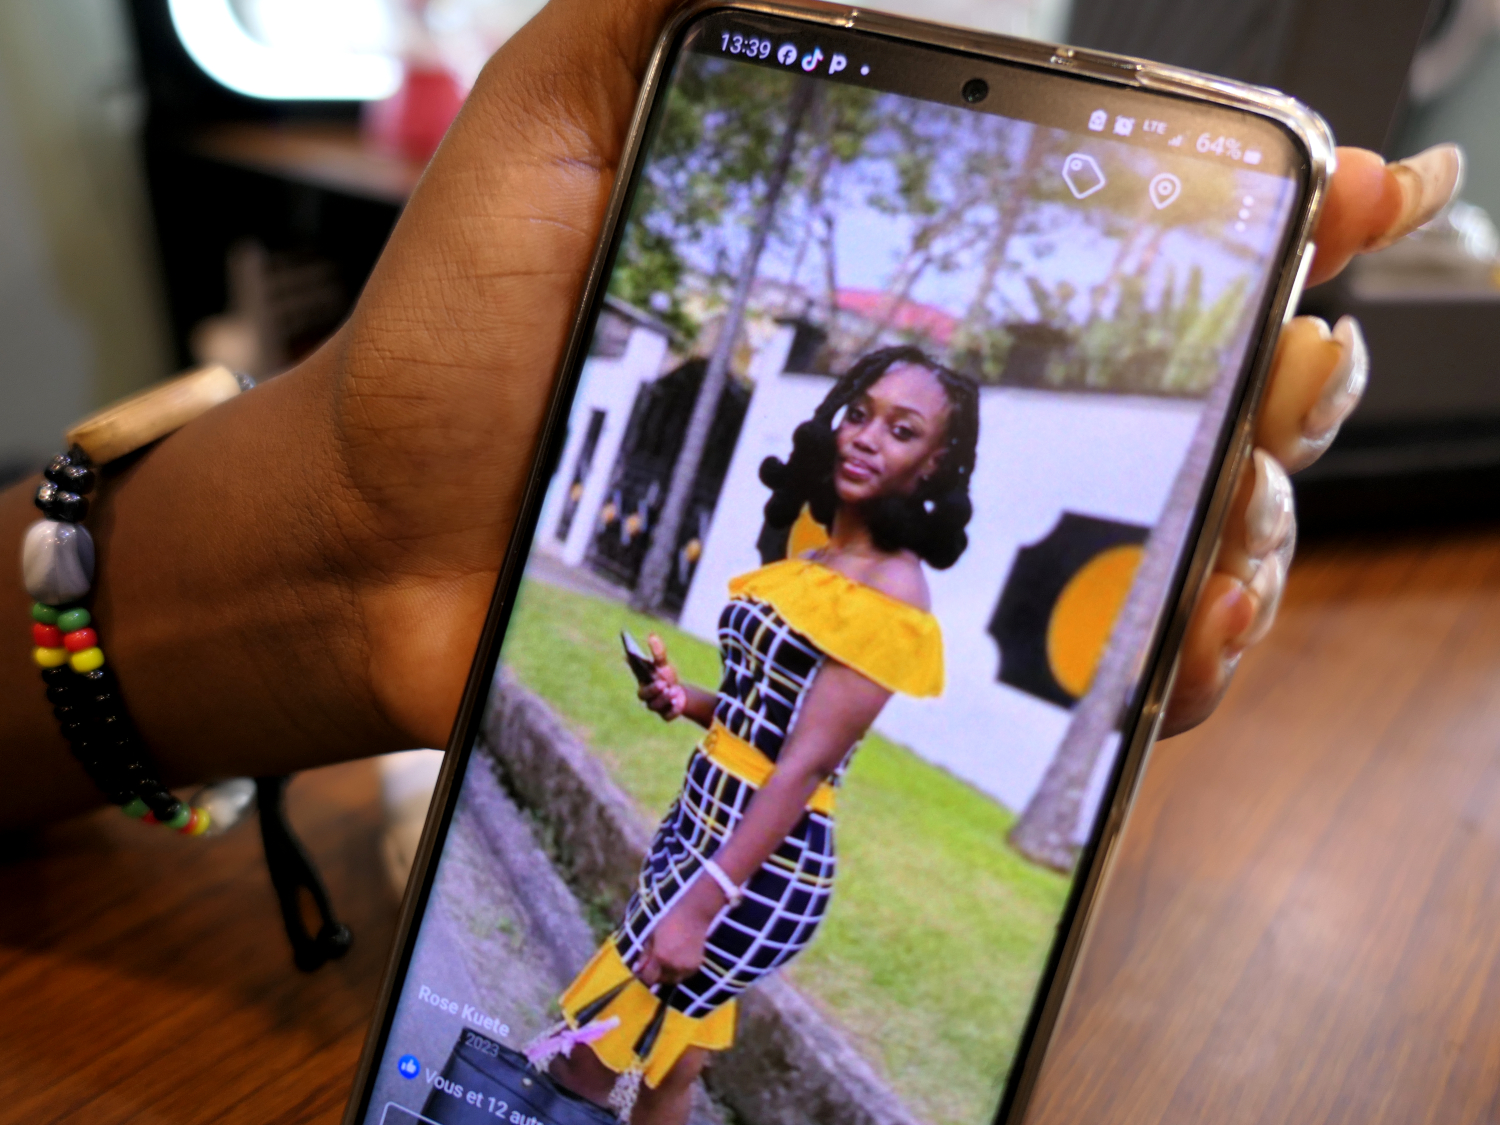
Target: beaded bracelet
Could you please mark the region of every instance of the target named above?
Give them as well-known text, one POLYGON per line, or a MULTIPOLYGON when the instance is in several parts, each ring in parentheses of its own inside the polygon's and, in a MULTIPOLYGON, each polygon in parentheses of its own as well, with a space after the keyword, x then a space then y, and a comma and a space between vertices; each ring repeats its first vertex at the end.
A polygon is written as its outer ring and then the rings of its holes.
POLYGON ((170 433, 204 410, 255 385, 254 381, 217 367, 192 373, 115 405, 75 426, 67 435, 72 445, 48 464, 34 501, 45 517, 28 528, 22 547, 23 580, 31 598, 33 659, 41 669, 48 699, 73 754, 105 797, 130 817, 165 826, 189 837, 227 831, 258 798, 266 860, 297 966, 307 972, 348 951, 350 932, 333 917, 325 888, 286 821, 282 800, 286 778, 233 779, 203 788, 192 802, 183 802, 163 784, 121 698, 118 682, 107 661, 89 610, 82 604, 92 590, 95 565, 94 541, 82 523, 89 510, 88 496, 101 476, 94 462, 115 461, 170 433), (322 916, 318 933, 309 934, 298 901, 305 890, 322 916), (94 457, 81 442, 92 444, 94 457))
POLYGON ((32 607, 33 657, 47 685, 47 696, 69 747, 96 785, 129 816, 165 826, 192 837, 205 834, 213 816, 203 806, 193 807, 174 796, 158 779, 144 745, 120 700, 117 681, 107 663, 88 609, 81 604, 91 590, 94 567, 94 545, 82 523, 97 476, 87 454, 76 445, 48 464, 34 502, 47 518, 32 524, 25 536, 22 555, 24 580, 29 594, 36 599, 32 607))

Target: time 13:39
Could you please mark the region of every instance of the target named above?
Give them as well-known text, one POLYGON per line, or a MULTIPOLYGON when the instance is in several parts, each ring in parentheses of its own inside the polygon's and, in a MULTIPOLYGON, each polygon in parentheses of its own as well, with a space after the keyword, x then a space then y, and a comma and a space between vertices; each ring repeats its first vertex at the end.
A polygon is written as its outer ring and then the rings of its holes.
POLYGON ((772 50, 771 40, 757 37, 748 37, 736 33, 722 32, 722 50, 727 53, 766 60, 770 55, 772 50))

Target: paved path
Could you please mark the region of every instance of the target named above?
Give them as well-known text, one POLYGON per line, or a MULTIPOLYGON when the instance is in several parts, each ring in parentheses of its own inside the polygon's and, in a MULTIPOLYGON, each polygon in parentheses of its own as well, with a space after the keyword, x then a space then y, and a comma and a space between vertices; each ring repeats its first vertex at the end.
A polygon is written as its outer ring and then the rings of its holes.
MULTIPOLYGON (((428 1005, 406 1005, 394 1024, 371 1105, 378 1109, 390 1101, 417 1111, 428 1096, 427 1068, 440 1072, 465 1023, 463 1005, 471 1005, 479 1021, 491 1016, 504 1024, 482 1032, 518 1050, 556 1019, 555 999, 597 946, 578 904, 538 844, 530 823, 498 785, 488 755, 476 752, 453 823, 408 978, 408 990, 426 985, 430 995, 457 1002, 456 1014, 428 1005), (396 1062, 407 1053, 417 1056, 423 1075, 409 1081, 400 1075, 396 1062)), ((692 1125, 722 1125, 706 1104, 694 1116, 692 1125)))

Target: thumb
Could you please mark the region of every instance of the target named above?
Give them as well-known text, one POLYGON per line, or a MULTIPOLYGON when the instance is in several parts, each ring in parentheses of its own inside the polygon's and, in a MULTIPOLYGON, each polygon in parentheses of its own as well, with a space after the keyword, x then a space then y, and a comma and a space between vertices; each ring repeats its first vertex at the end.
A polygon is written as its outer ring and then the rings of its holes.
POLYGON ((648 635, 648 644, 654 661, 657 666, 665 666, 668 662, 666 648, 660 636, 653 632, 648 635))

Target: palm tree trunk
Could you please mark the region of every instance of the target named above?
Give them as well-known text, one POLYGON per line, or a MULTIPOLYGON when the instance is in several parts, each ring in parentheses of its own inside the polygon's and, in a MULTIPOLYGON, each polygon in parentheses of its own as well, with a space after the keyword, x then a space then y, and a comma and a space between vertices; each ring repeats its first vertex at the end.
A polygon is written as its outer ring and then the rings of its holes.
POLYGON ((990 321, 989 302, 1026 205, 1030 199, 1030 188, 1045 148, 1042 127, 1033 125, 1024 157, 1015 176, 1009 179, 998 207, 998 215, 982 264, 981 278, 963 318, 954 333, 950 347, 953 355, 961 362, 972 362, 977 367, 981 367, 982 342, 990 321))
POLYGON ((751 230, 750 243, 691 414, 682 445, 673 467, 665 501, 651 534, 651 543, 644 559, 632 599, 633 607, 644 612, 657 612, 662 602, 674 559, 677 540, 728 375, 735 345, 742 327, 750 293, 791 166, 798 135, 816 89, 814 81, 802 77, 796 84, 788 108, 787 123, 774 161, 767 177, 765 194, 751 230))
POLYGON ((1219 378, 1205 399, 1200 420, 1160 518, 1148 540, 1140 566, 1086 694, 1075 705, 1071 721, 1038 788, 1009 834, 1010 843, 1027 858, 1061 872, 1070 872, 1079 854, 1075 840, 1083 808, 1084 796, 1102 750, 1117 727, 1142 670, 1142 664, 1174 572, 1187 544, 1202 488, 1211 471, 1224 414, 1239 380, 1226 376, 1219 378))

